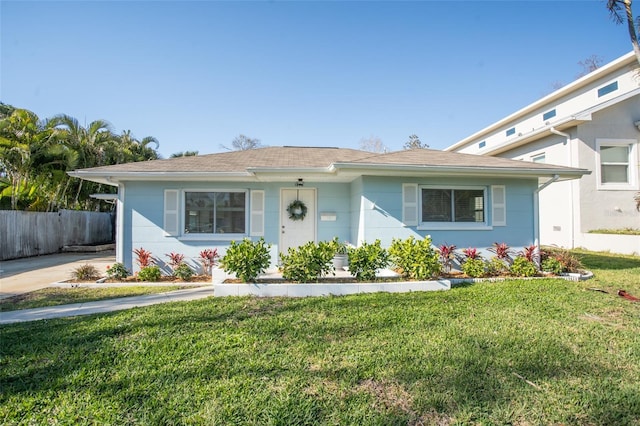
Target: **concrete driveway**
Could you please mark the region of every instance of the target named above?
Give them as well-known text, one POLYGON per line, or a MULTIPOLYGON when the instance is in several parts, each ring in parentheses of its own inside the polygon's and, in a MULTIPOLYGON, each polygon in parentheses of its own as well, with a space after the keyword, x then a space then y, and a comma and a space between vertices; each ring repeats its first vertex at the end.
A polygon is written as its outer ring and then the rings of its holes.
POLYGON ((96 267, 100 273, 105 273, 107 265, 115 264, 115 251, 110 251, 95 253, 64 253, 48 255, 5 261, 0 261, 0 299, 44 288, 54 283, 70 279, 74 270, 81 265, 90 264, 96 267))

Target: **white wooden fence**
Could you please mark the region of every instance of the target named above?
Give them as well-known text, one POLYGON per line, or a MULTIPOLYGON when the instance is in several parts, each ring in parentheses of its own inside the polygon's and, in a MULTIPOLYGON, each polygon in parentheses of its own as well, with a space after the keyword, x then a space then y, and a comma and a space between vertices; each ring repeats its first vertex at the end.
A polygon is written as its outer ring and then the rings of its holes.
POLYGON ((64 246, 79 245, 89 245, 108 242, 112 242, 112 221, 110 213, 64 210, 52 213, 16 211, 8 211, 2 210, 0 214, 0 260, 5 260, 60 252, 64 246))

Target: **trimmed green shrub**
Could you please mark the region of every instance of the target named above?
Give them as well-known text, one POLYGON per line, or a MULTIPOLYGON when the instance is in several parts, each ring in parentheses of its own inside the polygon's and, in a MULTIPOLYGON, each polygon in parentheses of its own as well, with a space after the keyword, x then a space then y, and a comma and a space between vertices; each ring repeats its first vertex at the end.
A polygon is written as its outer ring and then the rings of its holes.
POLYGON ((140 269, 137 276, 138 280, 142 281, 153 282, 159 281, 161 276, 161 272, 160 268, 156 265, 150 265, 152 266, 147 266, 140 269))
POLYGON ((509 271, 508 265, 507 265, 506 261, 502 260, 497 257, 493 257, 485 263, 485 268, 487 276, 499 276, 509 271))
POLYGON ((123 263, 119 262, 107 267, 106 273, 109 279, 122 280, 126 279, 131 274, 129 270, 125 267, 123 263))
POLYGON ((181 262, 173 271, 173 275, 178 278, 184 281, 189 281, 192 277, 194 275, 194 271, 189 266, 187 263, 181 262))
POLYGON ((320 243, 311 242, 296 248, 289 248, 287 254, 280 254, 282 277, 287 280, 299 282, 315 282, 321 277, 334 272, 333 259, 336 249, 333 243, 321 241, 320 243))
POLYGON ((376 270, 386 267, 389 263, 389 257, 388 253, 381 245, 380 240, 377 240, 371 244, 364 242, 358 247, 354 248, 349 248, 348 252, 349 262, 349 270, 354 277, 359 281, 371 280, 375 279, 376 270))
POLYGON ((440 273, 442 267, 439 261, 439 255, 436 249, 432 245, 431 239, 427 237, 418 241, 412 236, 404 240, 394 238, 388 250, 390 262, 402 271, 403 276, 415 279, 425 279, 433 277, 440 273))
POLYGON ((552 273, 558 275, 563 272, 564 267, 562 263, 557 259, 553 257, 549 257, 542 261, 541 267, 543 271, 552 273))
POLYGON ((100 274, 95 266, 88 264, 84 264, 74 269, 72 273, 73 278, 77 280, 95 280, 101 277, 100 274))
POLYGON ((462 271, 468 276, 473 278, 477 278, 481 277, 485 275, 485 263, 482 259, 476 258, 467 258, 461 266, 462 271))
POLYGON ((248 238, 244 238, 241 243, 232 240, 227 250, 225 256, 221 259, 220 264, 225 272, 233 273, 241 280, 245 282, 254 282, 258 275, 264 272, 269 266, 271 259, 269 251, 271 245, 266 243, 263 238, 255 242, 248 238))
POLYGON ((516 276, 525 277, 532 277, 536 275, 538 271, 534 262, 530 261, 523 257, 517 257, 513 262, 510 268, 510 272, 516 276))

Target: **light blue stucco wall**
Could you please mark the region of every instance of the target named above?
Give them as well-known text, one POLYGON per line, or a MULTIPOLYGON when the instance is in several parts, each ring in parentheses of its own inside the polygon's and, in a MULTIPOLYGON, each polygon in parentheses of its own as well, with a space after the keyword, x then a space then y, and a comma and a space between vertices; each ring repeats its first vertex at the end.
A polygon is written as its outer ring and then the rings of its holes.
MULTIPOLYGON (((199 267, 198 254, 201 250, 208 248, 216 248, 221 256, 225 253, 230 241, 202 236, 193 237, 167 236, 163 230, 164 223, 164 191, 168 189, 189 190, 207 189, 212 190, 265 190, 265 241, 271 244, 272 262, 277 263, 280 232, 280 189, 293 187, 277 183, 260 183, 254 184, 191 182, 184 183, 150 182, 127 182, 124 186, 124 201, 122 211, 122 237, 121 260, 130 269, 137 270, 134 260, 133 249, 141 247, 152 252, 158 264, 166 273, 170 270, 165 263, 168 259, 166 254, 172 252, 183 253, 192 267, 199 267)), ((351 184, 333 184, 306 182, 304 188, 315 188, 317 200, 316 218, 317 240, 330 240, 335 237, 346 242, 351 239, 351 220, 352 216, 351 193, 351 184), (334 213, 336 221, 321 221, 321 213, 334 213)), ((247 221, 247 233, 250 228, 247 221)))
POLYGON ((393 238, 422 237, 430 235, 434 245, 453 244, 459 247, 489 247, 494 242, 505 242, 514 248, 533 244, 533 223, 534 219, 533 204, 533 193, 537 186, 537 179, 532 179, 436 178, 410 179, 397 178, 363 177, 363 185, 364 239, 369 242, 379 238, 384 246, 388 246, 393 238), (413 183, 421 185, 470 186, 483 186, 487 188, 486 212, 489 223, 491 223, 491 185, 504 185, 506 190, 507 226, 496 226, 491 229, 473 230, 448 230, 418 229, 418 227, 407 227, 402 222, 402 183, 413 183))
MULTIPOLYGON (((494 242, 505 242, 513 247, 524 246, 533 243, 533 192, 538 184, 536 179, 523 180, 459 179, 429 179, 385 178, 364 176, 349 183, 323 183, 305 182, 304 188, 315 188, 317 197, 316 225, 318 241, 329 240, 335 237, 356 244, 362 241, 373 241, 379 238, 385 246, 390 244, 392 238, 420 237, 431 235, 434 244, 454 244, 460 247, 488 247, 494 242), (402 183, 416 183, 422 185, 506 185, 507 226, 484 230, 445 231, 419 230, 415 227, 406 227, 402 222, 402 183), (334 213, 336 221, 321 221, 321 213, 334 213)), ((231 241, 200 236, 193 239, 165 235, 163 230, 164 212, 164 193, 165 189, 192 190, 202 189, 243 190, 265 190, 265 240, 272 245, 272 265, 277 263, 280 232, 280 189, 293 187, 289 184, 273 183, 254 183, 250 184, 194 182, 181 183, 155 182, 127 182, 124 186, 121 237, 122 246, 119 251, 126 266, 135 270, 132 249, 141 247, 152 252, 158 263, 165 271, 169 271, 166 254, 172 252, 183 253, 192 267, 199 267, 198 253, 205 248, 216 248, 222 257, 231 241)), ((490 198, 487 203, 487 215, 491 218, 490 198)))

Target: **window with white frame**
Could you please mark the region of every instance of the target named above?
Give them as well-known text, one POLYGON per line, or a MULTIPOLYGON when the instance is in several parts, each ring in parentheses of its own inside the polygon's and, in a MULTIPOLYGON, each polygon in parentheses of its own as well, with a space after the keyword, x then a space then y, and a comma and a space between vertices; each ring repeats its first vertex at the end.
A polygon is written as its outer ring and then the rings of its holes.
POLYGON ((634 189, 637 184, 637 158, 636 150, 637 141, 633 140, 598 139, 596 143, 597 147, 597 164, 598 184, 601 189, 634 189))
POLYGON ((447 188, 423 186, 420 191, 421 195, 421 221, 423 224, 430 223, 449 223, 486 224, 485 202, 486 198, 486 190, 482 187, 457 187, 447 188))
POLYGON ((184 234, 246 234, 246 220, 247 196, 246 191, 184 191, 184 234))

